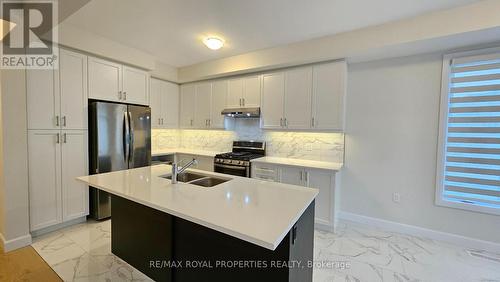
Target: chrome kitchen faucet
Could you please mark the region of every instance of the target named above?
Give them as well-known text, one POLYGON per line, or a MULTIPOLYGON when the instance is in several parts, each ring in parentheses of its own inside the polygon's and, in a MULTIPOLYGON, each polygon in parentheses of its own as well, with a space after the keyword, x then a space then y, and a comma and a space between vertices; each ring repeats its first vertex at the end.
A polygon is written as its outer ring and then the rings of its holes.
POLYGON ((194 157, 190 162, 179 168, 178 163, 172 163, 172 175, 171 182, 172 184, 176 184, 177 182, 177 175, 183 172, 188 168, 193 165, 196 165, 198 162, 194 157))

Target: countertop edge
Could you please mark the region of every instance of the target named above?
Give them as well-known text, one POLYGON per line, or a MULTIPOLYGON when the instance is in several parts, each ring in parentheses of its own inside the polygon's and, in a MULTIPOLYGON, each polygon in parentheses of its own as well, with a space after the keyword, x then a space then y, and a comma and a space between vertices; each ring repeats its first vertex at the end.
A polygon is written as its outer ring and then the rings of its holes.
POLYGON ((265 159, 268 157, 264 157, 262 158, 252 159, 251 162, 254 163, 258 163, 273 164, 283 166, 299 167, 319 169, 332 171, 337 172, 341 170, 344 164, 340 163, 331 163, 325 162, 325 165, 309 164, 303 163, 305 164, 300 164, 301 161, 302 162, 313 161, 311 160, 296 159, 288 158, 278 158, 281 160, 273 160, 265 159), (292 163, 294 162, 299 162, 299 163, 292 163), (293 161, 291 162, 286 162, 288 161, 293 161))
POLYGON ((310 200, 300 211, 297 215, 290 223, 285 231, 278 237, 276 241, 271 243, 266 241, 263 241, 259 239, 221 227, 199 219, 191 217, 173 210, 163 207, 158 206, 149 202, 143 201, 134 197, 131 197, 122 193, 94 184, 91 186, 84 178, 89 176, 76 177, 76 179, 88 185, 112 194, 135 202, 143 205, 169 214, 200 225, 223 233, 244 241, 246 241, 265 248, 274 251, 279 245, 293 226, 300 218, 309 205, 314 201, 317 195, 310 200))
POLYGON ((200 156, 213 157, 218 154, 225 153, 225 152, 208 151, 200 150, 193 150, 178 148, 174 148, 170 150, 156 151, 152 151, 151 155, 152 157, 168 155, 177 154, 196 155, 200 156))

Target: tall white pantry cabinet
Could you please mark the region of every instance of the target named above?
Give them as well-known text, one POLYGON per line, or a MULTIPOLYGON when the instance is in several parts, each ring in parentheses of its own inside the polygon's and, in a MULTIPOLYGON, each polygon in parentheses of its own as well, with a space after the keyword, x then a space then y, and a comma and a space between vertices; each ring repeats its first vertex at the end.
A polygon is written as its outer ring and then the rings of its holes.
POLYGON ((26 70, 28 137, 28 154, 30 213, 30 227, 33 232, 56 224, 87 216, 89 211, 88 187, 76 181, 75 177, 88 174, 88 139, 87 116, 88 105, 87 86, 87 56, 60 48, 59 69, 49 70, 26 70))

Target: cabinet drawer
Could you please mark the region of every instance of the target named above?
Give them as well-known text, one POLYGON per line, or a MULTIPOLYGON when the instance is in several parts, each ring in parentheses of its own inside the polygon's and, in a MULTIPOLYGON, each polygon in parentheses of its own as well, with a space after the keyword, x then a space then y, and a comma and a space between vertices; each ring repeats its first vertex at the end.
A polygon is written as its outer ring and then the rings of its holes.
POLYGON ((279 182, 278 171, 277 167, 259 164, 252 164, 252 178, 258 179, 275 182, 279 182))

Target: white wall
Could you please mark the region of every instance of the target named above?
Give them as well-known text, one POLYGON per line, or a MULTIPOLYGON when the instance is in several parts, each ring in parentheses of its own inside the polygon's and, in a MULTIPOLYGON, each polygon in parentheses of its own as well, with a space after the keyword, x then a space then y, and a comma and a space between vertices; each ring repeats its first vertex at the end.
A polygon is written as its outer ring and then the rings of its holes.
POLYGON ((350 60, 369 60, 402 56, 420 53, 433 52, 484 43, 498 41, 500 33, 500 18, 498 14, 500 7, 500 0, 484 0, 446 10, 429 13, 410 18, 314 39, 256 51, 220 59, 213 60, 179 68, 179 82, 186 82, 257 71, 329 60, 348 58, 350 60))
POLYGON ((500 243, 500 216, 496 216, 449 208, 434 205, 435 191, 436 158, 438 135, 438 121, 442 60, 442 54, 431 54, 349 65, 346 120, 345 167, 342 177, 342 188, 341 211, 398 222, 479 239, 500 243), (401 202, 397 204, 392 202, 392 192, 401 192, 401 202))
POLYGON ((0 161, 1 175, 0 190, 2 190, 3 200, 0 204, 0 208, 3 214, 3 226, 1 230, 3 239, 7 241, 5 248, 6 251, 32 243, 29 231, 29 206, 28 189, 27 140, 26 104, 25 77, 25 70, 2 70, 1 79, 1 103, 0 120, 1 124, 0 161))
MULTIPOLYGON (((5 191, 4 185, 1 185, 1 183, 4 183, 3 164, 3 138, 2 113, 2 99, 0 98, 0 243, 3 247, 4 242, 5 224, 5 191)), ((2 96, 2 87, 3 83, 2 78, 2 71, 0 68, 0 97, 2 96)))
POLYGON ((140 50, 126 46, 120 43, 75 27, 64 22, 58 26, 59 35, 58 43, 62 45, 121 62, 139 67, 151 71, 153 76, 175 82, 178 81, 177 68, 159 61, 153 56, 140 50))

